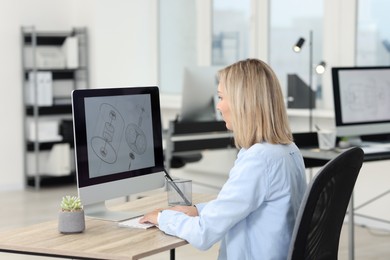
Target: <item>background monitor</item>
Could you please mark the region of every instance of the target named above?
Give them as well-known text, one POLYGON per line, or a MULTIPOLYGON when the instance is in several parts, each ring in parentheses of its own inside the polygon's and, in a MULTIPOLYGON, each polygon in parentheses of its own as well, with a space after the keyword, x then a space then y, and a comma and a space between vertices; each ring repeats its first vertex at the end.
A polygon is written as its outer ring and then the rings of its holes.
POLYGON ((125 87, 125 88, 91 89, 73 90, 72 95, 77 181, 78 193, 83 204, 86 215, 99 218, 116 221, 130 218, 141 214, 144 212, 120 212, 110 211, 106 208, 105 201, 163 187, 164 183, 164 172, 159 91, 157 87, 125 87))
POLYGON ((217 77, 217 72, 223 67, 211 66, 196 66, 192 67, 186 67, 184 70, 182 92, 182 100, 180 121, 213 121, 220 120, 219 112, 216 111, 216 103, 218 82, 217 77))
POLYGON ((359 137, 365 135, 385 134, 390 132, 390 67, 337 67, 332 69, 333 88, 335 111, 335 118, 337 135, 341 137, 345 136, 350 137, 359 137))

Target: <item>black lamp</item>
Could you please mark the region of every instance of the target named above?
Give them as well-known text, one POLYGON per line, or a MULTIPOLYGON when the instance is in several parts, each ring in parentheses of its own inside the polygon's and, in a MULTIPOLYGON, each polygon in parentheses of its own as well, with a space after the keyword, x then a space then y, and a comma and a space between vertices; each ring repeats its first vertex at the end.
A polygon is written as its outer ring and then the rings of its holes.
MULTIPOLYGON (((313 99, 314 99, 312 84, 313 85, 312 81, 313 73, 313 45, 312 47, 313 41, 313 32, 314 31, 310 30, 309 35, 309 89, 309 130, 311 131, 313 130, 312 115, 312 110, 314 107, 314 103, 313 99)), ((293 51, 297 53, 301 51, 302 47, 305 42, 304 38, 300 37, 297 42, 293 47, 293 51)), ((315 67, 315 70, 317 74, 321 74, 325 72, 326 64, 323 60, 315 67)))
POLYGON ((305 41, 305 39, 301 37, 302 38, 299 38, 297 42, 293 47, 293 51, 296 52, 300 52, 303 45, 305 41))

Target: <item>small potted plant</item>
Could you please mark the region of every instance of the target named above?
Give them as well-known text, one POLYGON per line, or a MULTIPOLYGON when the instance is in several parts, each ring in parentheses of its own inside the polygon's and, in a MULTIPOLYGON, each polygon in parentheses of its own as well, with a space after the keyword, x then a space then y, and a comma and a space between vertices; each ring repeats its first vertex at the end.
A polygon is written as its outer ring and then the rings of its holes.
POLYGON ((340 142, 339 140, 338 146, 343 149, 348 148, 351 146, 349 142, 349 141, 348 137, 341 137, 340 142))
POLYGON ((80 198, 75 196, 68 196, 63 196, 61 203, 61 209, 59 213, 59 219, 58 228, 59 232, 64 233, 79 233, 84 231, 85 227, 85 219, 84 212, 80 198))

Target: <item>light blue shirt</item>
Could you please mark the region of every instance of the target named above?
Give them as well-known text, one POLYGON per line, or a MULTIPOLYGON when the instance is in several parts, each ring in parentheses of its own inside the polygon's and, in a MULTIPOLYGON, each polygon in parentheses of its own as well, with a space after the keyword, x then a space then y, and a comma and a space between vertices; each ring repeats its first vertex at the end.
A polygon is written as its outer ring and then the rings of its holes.
POLYGON ((258 143, 247 149, 240 149, 237 158, 226 182, 215 200, 209 202, 196 205, 199 213, 199 217, 189 217, 183 213, 170 210, 164 210, 159 217, 159 228, 164 232, 184 239, 198 249, 206 250, 219 241, 221 242, 218 259, 235 259, 246 260, 260 259, 264 260, 277 259, 286 259, 293 229, 297 213, 306 188, 305 168, 302 156, 295 144, 285 145, 274 145, 266 143, 258 143))

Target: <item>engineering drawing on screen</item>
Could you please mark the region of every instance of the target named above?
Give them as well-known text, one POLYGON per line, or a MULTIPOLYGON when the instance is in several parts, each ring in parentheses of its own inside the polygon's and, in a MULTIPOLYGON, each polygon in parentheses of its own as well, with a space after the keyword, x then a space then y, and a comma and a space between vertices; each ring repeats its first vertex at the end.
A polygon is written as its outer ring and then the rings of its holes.
POLYGON ((89 165, 91 177, 95 177, 148 167, 154 166, 153 133, 150 107, 150 95, 134 95, 132 96, 120 96, 87 98, 85 103, 87 128, 88 151, 89 165))
POLYGON ((103 103, 100 106, 99 112, 100 111, 101 118, 104 122, 104 128, 99 136, 93 136, 90 143, 93 151, 100 159, 106 163, 111 164, 115 163, 117 160, 117 147, 114 147, 114 145, 119 145, 119 143, 115 143, 113 138, 116 131, 119 135, 123 131, 124 125, 124 120, 121 115, 117 109, 109 104, 103 103))
MULTIPOLYGON (((144 111, 145 113, 145 107, 140 107, 141 113, 138 120, 138 124, 131 123, 127 126, 125 134, 126 140, 127 143, 131 150, 137 154, 140 155, 145 153, 147 145, 147 140, 145 134, 141 128, 142 124, 142 118, 144 111)), ((129 154, 130 160, 129 169, 130 171, 131 165, 131 160, 133 160, 136 158, 134 154, 130 152, 129 154)))
POLYGON ((389 76, 383 77, 373 74, 364 77, 357 72, 344 72, 340 78, 345 88, 341 90, 341 96, 344 101, 345 99, 343 110, 343 123, 351 123, 365 121, 371 121, 386 120, 388 119, 390 106, 389 104, 390 98, 390 85, 389 76))

